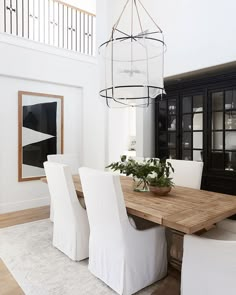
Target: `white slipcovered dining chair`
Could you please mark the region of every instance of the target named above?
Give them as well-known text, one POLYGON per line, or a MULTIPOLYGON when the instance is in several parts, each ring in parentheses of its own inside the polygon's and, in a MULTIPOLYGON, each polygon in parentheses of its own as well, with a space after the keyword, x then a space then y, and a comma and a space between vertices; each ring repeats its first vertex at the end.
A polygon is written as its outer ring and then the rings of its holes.
POLYGON ((201 236, 189 235, 184 235, 184 244, 183 259, 181 277, 181 295, 220 295, 224 294, 231 295, 236 295, 236 286, 235 282, 236 276, 236 233, 224 230, 217 227, 211 230, 210 230, 201 236))
POLYGON ((140 163, 144 162, 145 157, 144 159, 144 157, 133 156, 131 157, 130 158, 140 163))
POLYGON ((69 166, 62 164, 48 162, 44 162, 44 166, 48 184, 49 190, 54 206, 54 216, 53 239, 53 245, 73 260, 76 261, 82 260, 88 257, 89 227, 87 213, 85 209, 80 204, 77 197, 71 173, 69 166))
POLYGON ((217 227, 222 229, 225 230, 230 231, 236 234, 236 220, 228 219, 226 219, 222 221, 218 223, 217 222, 217 227))
POLYGON ((64 164, 69 166, 71 170, 71 172, 74 176, 74 174, 78 174, 78 168, 80 167, 79 162, 79 155, 75 153, 68 153, 66 154, 58 154, 48 155, 47 158, 48 161, 51 162, 59 163, 64 164))
POLYGON ((127 215, 119 176, 108 172, 102 172, 87 168, 80 168, 79 171, 88 214, 90 229, 89 257, 89 269, 93 274, 104 282, 119 294, 127 295, 132 294, 162 278, 166 275, 167 269, 167 254, 165 234, 165 228, 161 226, 142 231, 136 230, 130 223, 127 215))
POLYGON ((132 159, 140 163, 144 163, 142 162, 147 161, 151 159, 157 159, 155 160, 160 161, 160 159, 158 158, 144 157, 138 157, 134 156, 136 157, 131 157, 132 159))
POLYGON ((194 161, 178 160, 171 159, 167 159, 166 161, 171 163, 174 169, 174 173, 171 173, 170 177, 172 177, 175 185, 180 186, 192 188, 199 189, 201 188, 201 184, 203 167, 203 162, 194 161))
MULTIPOLYGON (((51 162, 59 163, 64 164, 69 166, 72 174, 78 174, 79 162, 79 155, 77 154, 67 153, 69 154, 56 154, 48 155, 47 158, 48 161, 51 162)), ((52 199, 51 198, 50 211, 50 219, 53 223, 54 219, 54 207, 52 199)))

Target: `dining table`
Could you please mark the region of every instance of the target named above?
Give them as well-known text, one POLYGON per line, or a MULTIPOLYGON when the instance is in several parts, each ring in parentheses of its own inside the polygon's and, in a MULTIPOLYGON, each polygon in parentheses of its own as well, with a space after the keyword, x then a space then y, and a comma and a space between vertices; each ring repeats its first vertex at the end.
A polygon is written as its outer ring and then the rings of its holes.
MULTIPOLYGON (((172 188, 171 192, 164 196, 159 196, 152 192, 138 192, 133 190, 133 178, 125 176, 120 176, 120 180, 124 197, 127 213, 166 227, 169 233, 167 236, 169 245, 169 262, 170 268, 175 270, 175 275, 166 277, 162 283, 163 288, 159 288, 152 295, 176 295, 180 294, 180 277, 176 276, 177 271, 180 275, 181 270, 183 250, 183 238, 185 234, 201 234, 202 232, 214 227, 214 224, 232 215, 236 214, 236 196, 196 189, 185 187, 176 186, 172 188)), ((79 175, 73 175, 73 179, 77 196, 83 199, 83 191, 79 175)), ((46 177, 41 180, 47 182, 46 177)))

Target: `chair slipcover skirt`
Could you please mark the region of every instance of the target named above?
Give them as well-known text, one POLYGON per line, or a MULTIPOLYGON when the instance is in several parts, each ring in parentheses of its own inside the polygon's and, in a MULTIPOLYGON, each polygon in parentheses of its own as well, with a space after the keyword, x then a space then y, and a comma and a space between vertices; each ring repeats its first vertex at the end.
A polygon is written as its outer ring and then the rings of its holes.
POLYGON ((44 165, 50 193, 54 206, 54 216, 53 239, 53 245, 68 256, 70 258, 77 261, 82 260, 88 257, 89 229, 88 219, 86 210, 80 205, 75 190, 71 172, 69 166, 61 164, 49 162, 45 162, 44 165))
POLYGON ((221 295, 225 294, 230 295, 235 295, 236 293, 236 235, 235 233, 225 231, 221 229, 216 228, 209 231, 202 236, 186 235, 184 237, 184 247, 181 280, 181 295, 221 295))
POLYGON ((127 215, 119 176, 111 173, 102 172, 86 168, 80 168, 79 171, 85 199, 90 227, 89 256, 89 270, 119 294, 126 295, 130 295, 151 284, 161 279, 166 275, 167 269, 167 253, 165 233, 165 228, 161 226, 142 231, 136 230, 130 223, 127 215))

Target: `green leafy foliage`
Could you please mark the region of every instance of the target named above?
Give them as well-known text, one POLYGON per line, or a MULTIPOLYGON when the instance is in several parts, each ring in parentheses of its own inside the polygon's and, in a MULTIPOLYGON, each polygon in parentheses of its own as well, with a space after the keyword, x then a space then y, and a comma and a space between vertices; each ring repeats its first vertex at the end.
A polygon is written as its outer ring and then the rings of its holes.
POLYGON ((124 155, 121 156, 121 161, 112 163, 105 168, 109 168, 114 171, 119 171, 127 176, 133 175, 132 176, 142 180, 146 184, 157 186, 164 187, 168 186, 169 187, 174 185, 170 176, 171 171, 174 172, 172 165, 164 160, 160 160, 156 158, 152 158, 147 160, 145 158, 143 162, 137 161, 131 158, 128 158, 124 155))
MULTIPOLYGON (((164 187, 173 187, 174 185, 172 178, 169 177, 171 172, 174 172, 174 168, 172 167, 171 163, 166 161, 167 160, 162 160, 157 164, 159 165, 154 165, 153 170, 153 174, 148 177, 148 181, 149 185, 153 186, 164 187)), ((151 161, 152 163, 154 159, 150 159, 151 161)))

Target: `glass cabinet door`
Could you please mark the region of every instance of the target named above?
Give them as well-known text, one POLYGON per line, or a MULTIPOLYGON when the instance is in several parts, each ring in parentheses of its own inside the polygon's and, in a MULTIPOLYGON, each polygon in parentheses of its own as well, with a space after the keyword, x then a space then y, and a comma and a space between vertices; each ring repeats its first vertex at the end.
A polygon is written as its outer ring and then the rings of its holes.
POLYGON ((228 89, 230 90, 215 91, 210 93, 211 113, 211 132, 210 157, 210 168, 214 170, 219 170, 236 171, 236 89, 228 89))
POLYGON ((181 133, 182 143, 181 152, 183 160, 188 160, 203 161, 203 97, 202 93, 197 95, 190 95, 181 97, 182 111, 182 129, 181 133))
POLYGON ((170 97, 170 98, 162 100, 158 102, 158 133, 157 137, 158 153, 158 158, 177 158, 177 144, 178 146, 177 139, 178 139, 177 134, 177 97, 170 97))

